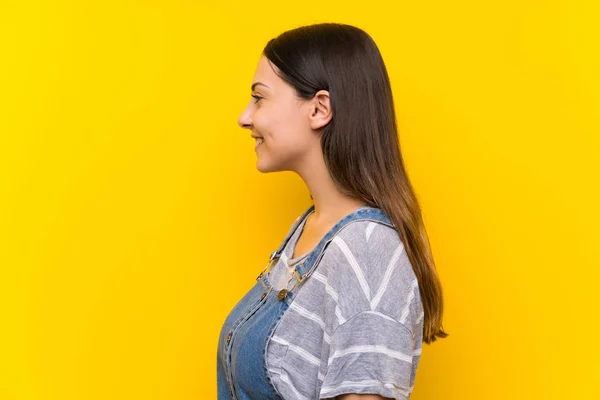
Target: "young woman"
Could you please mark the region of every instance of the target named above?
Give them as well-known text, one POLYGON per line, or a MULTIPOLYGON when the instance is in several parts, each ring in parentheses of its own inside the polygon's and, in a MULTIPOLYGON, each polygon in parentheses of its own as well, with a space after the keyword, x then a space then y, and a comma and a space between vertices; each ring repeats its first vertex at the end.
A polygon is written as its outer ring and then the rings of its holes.
POLYGON ((257 167, 261 172, 294 171, 304 180, 314 203, 295 220, 280 247, 273 252, 254 286, 237 304, 225 320, 218 343, 217 371, 218 399, 360 399, 408 399, 412 391, 423 342, 428 343, 447 336, 442 327, 443 302, 441 285, 437 276, 419 206, 403 164, 401 155, 390 83, 382 57, 372 38, 361 29, 346 24, 324 23, 291 29, 268 42, 259 61, 251 88, 253 98, 237 121, 256 141, 257 167))

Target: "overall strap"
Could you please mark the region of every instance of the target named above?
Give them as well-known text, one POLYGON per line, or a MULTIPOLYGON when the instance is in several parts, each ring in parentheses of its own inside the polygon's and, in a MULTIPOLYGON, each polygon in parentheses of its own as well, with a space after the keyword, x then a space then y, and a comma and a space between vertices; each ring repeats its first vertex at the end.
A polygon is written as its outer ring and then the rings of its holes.
POLYGON ((382 209, 369 207, 365 207, 357 210, 342 218, 335 226, 331 228, 311 252, 307 259, 296 266, 294 273, 298 284, 302 282, 310 276, 315 269, 323 255, 325 249, 333 239, 338 232, 350 223, 355 221, 364 220, 372 221, 377 223, 381 223, 390 227, 395 228, 395 226, 389 217, 382 209))
POLYGON ((288 242, 300 224, 314 209, 314 203, 301 215, 294 221, 291 228, 288 232, 285 238, 277 250, 273 251, 270 256, 266 266, 256 279, 258 281, 271 267, 275 260, 279 258, 288 242))
POLYGON ((271 259, 279 258, 291 237, 292 237, 297 228, 302 222, 314 209, 314 205, 311 205, 306 211, 295 220, 291 228, 283 241, 278 249, 271 254, 271 259))

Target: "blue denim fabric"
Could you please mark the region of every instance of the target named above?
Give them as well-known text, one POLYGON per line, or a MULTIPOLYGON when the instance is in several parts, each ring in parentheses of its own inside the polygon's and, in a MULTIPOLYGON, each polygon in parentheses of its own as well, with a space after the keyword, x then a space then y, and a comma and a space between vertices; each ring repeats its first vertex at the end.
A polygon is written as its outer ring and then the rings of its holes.
POLYGON ((266 272, 271 265, 279 258, 289 240, 298 226, 314 209, 313 205, 298 217, 278 250, 272 253, 266 268, 258 277, 257 282, 244 297, 240 300, 227 317, 222 327, 218 343, 217 360, 218 400, 266 400, 281 399, 269 377, 266 364, 266 356, 267 344, 281 318, 289 307, 295 296, 295 289, 312 274, 323 254, 326 247, 339 230, 351 222, 359 220, 369 220, 395 227, 381 208, 362 207, 342 218, 321 240, 313 249, 305 260, 296 267, 296 274, 292 282, 296 284, 290 291, 284 290, 278 291, 273 289, 266 272))

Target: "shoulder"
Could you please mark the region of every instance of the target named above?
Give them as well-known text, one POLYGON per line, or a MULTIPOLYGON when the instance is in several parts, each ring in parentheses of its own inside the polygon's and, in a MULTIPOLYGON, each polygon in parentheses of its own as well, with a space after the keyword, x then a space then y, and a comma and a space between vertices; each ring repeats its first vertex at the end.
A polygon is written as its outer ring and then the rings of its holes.
POLYGON ((349 223, 340 229, 325 249, 322 262, 331 273, 339 274, 354 271, 360 268, 365 268, 364 272, 368 272, 369 276, 375 277, 388 271, 391 265, 395 265, 406 275, 406 279, 412 280, 414 276, 411 265, 405 250, 405 246, 398 233, 394 228, 385 224, 368 220, 357 220, 349 223))
POLYGON ((368 220, 355 220, 343 227, 332 239, 326 248, 317 270, 334 290, 340 294, 338 304, 343 313, 348 317, 367 311, 376 311, 404 324, 410 325, 410 320, 418 318, 421 306, 417 279, 406 251, 405 245, 397 231, 392 227, 385 224, 368 220))
POLYGON ((392 227, 382 223, 369 220, 355 220, 346 225, 334 236, 333 241, 337 246, 332 247, 344 248, 344 245, 357 254, 372 253, 383 253, 388 254, 393 252, 404 246, 397 231, 392 227))

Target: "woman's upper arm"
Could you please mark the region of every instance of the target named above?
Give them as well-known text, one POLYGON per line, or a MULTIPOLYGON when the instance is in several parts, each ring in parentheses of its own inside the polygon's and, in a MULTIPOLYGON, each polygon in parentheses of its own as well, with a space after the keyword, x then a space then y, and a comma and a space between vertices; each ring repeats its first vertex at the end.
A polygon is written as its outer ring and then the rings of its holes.
POLYGON ((349 225, 333 240, 322 260, 322 280, 334 295, 327 314, 337 317, 328 339, 326 367, 322 372, 323 378, 318 396, 323 399, 361 400, 408 399, 413 388, 415 372, 420 356, 421 307, 417 281, 399 235, 389 227, 367 221, 360 221, 349 225))

